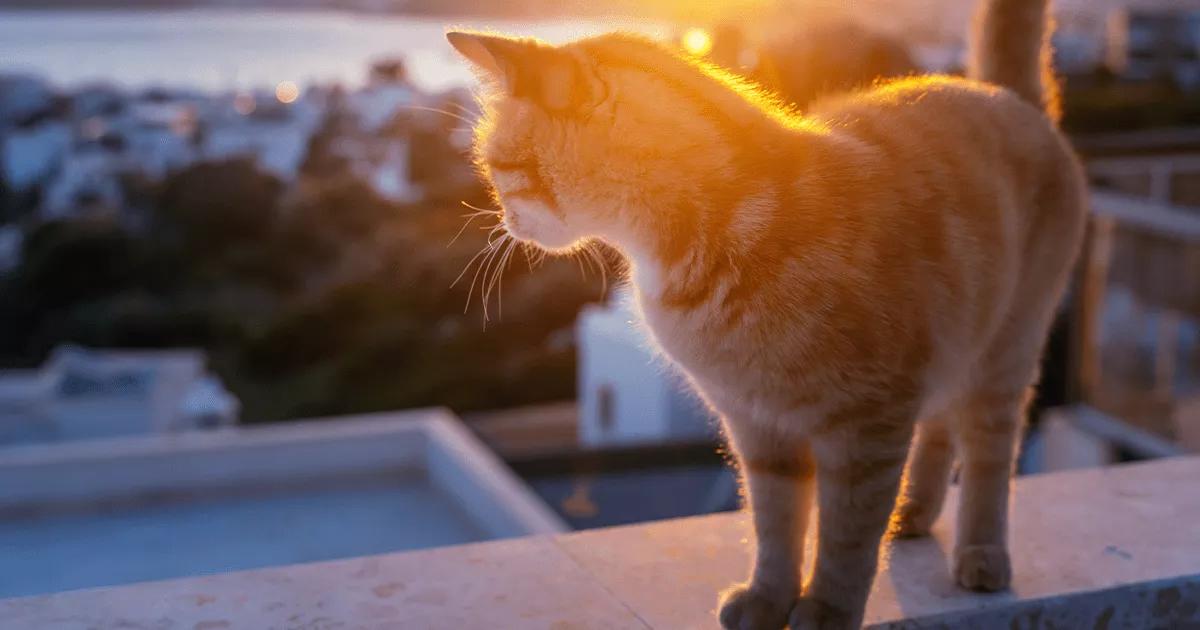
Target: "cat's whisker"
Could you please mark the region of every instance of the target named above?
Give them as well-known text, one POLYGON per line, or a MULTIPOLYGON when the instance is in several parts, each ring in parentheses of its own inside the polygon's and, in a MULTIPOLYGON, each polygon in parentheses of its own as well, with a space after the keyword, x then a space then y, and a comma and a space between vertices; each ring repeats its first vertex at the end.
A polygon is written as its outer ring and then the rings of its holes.
MULTIPOLYGON (((469 270, 473 264, 482 256, 488 253, 491 249, 490 244, 481 248, 466 264, 463 269, 450 286, 450 289, 457 285, 469 270)), ((469 297, 468 299, 468 306, 469 304, 469 297)))
POLYGON ((456 107, 465 114, 469 115, 478 113, 474 110, 472 110, 464 105, 455 101, 451 100, 446 102, 447 105, 456 107))
POLYGON ((467 219, 451 240, 447 243, 446 248, 451 247, 460 237, 465 230, 476 218, 487 215, 485 213, 478 212, 473 214, 463 216, 467 219))
POLYGON ((493 289, 500 291, 498 294, 498 318, 502 318, 502 276, 516 244, 515 240, 509 235, 505 242, 504 252, 499 257, 498 263, 490 281, 489 281, 484 300, 488 302, 493 289))
POLYGON ((484 246, 467 262, 463 269, 453 282, 449 286, 449 288, 453 288, 459 282, 475 261, 477 259, 487 251, 487 247, 484 246))
MULTIPOLYGON (((470 282, 468 294, 464 308, 464 314, 469 311, 469 307, 472 299, 477 281, 481 271, 494 254, 497 248, 492 246, 486 248, 487 253, 482 261, 478 264, 470 282)), ((486 320, 486 307, 485 309, 485 322, 486 320)))
MULTIPOLYGON (((502 320, 503 312, 503 304, 502 300, 503 294, 503 276, 501 275, 497 289, 498 293, 498 298, 499 316, 502 320)), ((502 271, 507 268, 517 248, 514 240, 513 246, 510 249, 508 254, 504 262, 502 271)))
POLYGON ((478 122, 469 119, 462 115, 452 112, 437 108, 418 105, 404 105, 403 108, 411 110, 426 111, 441 114, 463 122, 469 125, 474 126, 478 122))
POLYGON ((459 203, 466 208, 480 212, 499 214, 500 210, 480 208, 463 200, 459 203))
POLYGON ((530 253, 536 251, 534 247, 528 243, 522 243, 521 249, 525 259, 529 272, 533 273, 534 267, 533 260, 534 254, 530 253))
MULTIPOLYGON (((496 267, 489 284, 487 292, 489 301, 491 295, 494 290, 498 291, 502 285, 502 276, 512 251, 517 241, 510 235, 506 235, 505 244, 503 252, 499 255, 496 267)), ((502 317, 502 294, 498 292, 498 318, 502 317)))
POLYGON ((607 265, 601 254, 598 250, 595 242, 590 242, 585 246, 584 251, 596 264, 599 269, 602 282, 601 296, 607 295, 608 288, 607 265))
MULTIPOLYGON (((480 279, 480 271, 482 271, 482 277, 483 281, 480 284, 480 294, 482 302, 484 317, 485 322, 490 320, 488 308, 488 300, 489 290, 487 286, 489 275, 493 265, 497 260, 505 245, 511 237, 506 232, 495 243, 485 261, 477 271, 472 281, 472 292, 476 279, 480 279)), ((470 294, 468 297, 468 306, 469 304, 470 294)))
POLYGON ((496 235, 499 232, 502 238, 510 236, 504 229, 503 223, 495 225, 488 234, 488 242, 490 243, 497 240, 496 235))

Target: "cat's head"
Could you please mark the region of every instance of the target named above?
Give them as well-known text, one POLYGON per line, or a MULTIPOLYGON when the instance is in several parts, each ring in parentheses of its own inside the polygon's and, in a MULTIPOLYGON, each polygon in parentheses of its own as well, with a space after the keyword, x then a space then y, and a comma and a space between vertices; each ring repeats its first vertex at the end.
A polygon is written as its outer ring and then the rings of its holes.
POLYGON ((565 251, 594 236, 622 246, 644 234, 671 229, 670 224, 689 219, 680 215, 682 202, 702 194, 703 182, 719 176, 731 160, 730 136, 738 134, 738 117, 753 113, 729 86, 682 56, 646 39, 620 34, 607 35, 555 47, 533 39, 515 39, 486 34, 450 32, 447 39, 476 68, 484 84, 483 117, 476 127, 475 158, 482 173, 491 183, 507 229, 515 237, 553 251, 565 251))

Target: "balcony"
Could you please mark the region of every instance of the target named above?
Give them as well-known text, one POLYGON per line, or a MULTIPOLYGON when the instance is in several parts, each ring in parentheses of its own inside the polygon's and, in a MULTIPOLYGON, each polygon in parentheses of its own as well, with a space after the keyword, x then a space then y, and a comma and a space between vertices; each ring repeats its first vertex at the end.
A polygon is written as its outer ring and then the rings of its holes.
MULTIPOLYGON (((716 592, 743 577, 749 560, 750 534, 747 514, 733 513, 568 534, 542 535, 436 549, 14 599, 0 601, 0 619, 13 628, 183 628, 203 630, 234 628, 556 628, 713 628, 716 592)), ((952 540, 954 493, 932 539, 888 543, 886 564, 876 581, 866 616, 870 628, 1178 628, 1200 623, 1200 493, 1186 492, 1200 475, 1200 457, 1177 457, 1136 464, 1019 478, 1016 483, 1011 536, 1016 578, 1011 592, 989 595, 965 593, 954 586, 945 568, 952 540)))

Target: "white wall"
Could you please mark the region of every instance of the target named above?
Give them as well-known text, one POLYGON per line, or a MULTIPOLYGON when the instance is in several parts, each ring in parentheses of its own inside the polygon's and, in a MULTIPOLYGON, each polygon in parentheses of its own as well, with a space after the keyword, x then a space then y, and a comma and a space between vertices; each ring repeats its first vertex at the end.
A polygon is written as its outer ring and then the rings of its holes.
POLYGON ((587 446, 657 441, 665 437, 669 424, 669 398, 662 366, 648 350, 648 343, 631 321, 631 314, 626 310, 589 306, 581 315, 578 323, 580 442, 587 446), (611 423, 606 427, 601 418, 601 392, 605 389, 611 391, 611 423))
POLYGON ((581 444, 591 447, 658 442, 700 440, 710 435, 711 429, 706 411, 675 369, 666 359, 657 355, 626 299, 616 298, 609 307, 590 306, 583 311, 577 325, 579 371, 578 376, 579 431, 581 444), (601 417, 605 390, 610 391, 611 421, 607 427, 601 417))

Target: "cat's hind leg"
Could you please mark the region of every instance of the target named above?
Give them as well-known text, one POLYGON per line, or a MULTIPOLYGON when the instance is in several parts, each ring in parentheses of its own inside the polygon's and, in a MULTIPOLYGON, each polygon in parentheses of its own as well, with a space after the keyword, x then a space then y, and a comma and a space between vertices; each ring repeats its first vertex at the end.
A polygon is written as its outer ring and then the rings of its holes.
POLYGON ((1011 570, 1007 544, 1007 527, 1011 480, 1029 386, 1026 380, 1018 385, 989 384, 973 395, 960 418, 958 434, 961 457, 960 481, 961 487, 956 540, 953 558, 953 574, 959 585, 970 590, 993 591, 1006 589, 1011 581, 1011 570))
POLYGON ((1066 283, 1086 219, 1086 201, 1080 173, 1065 142, 1061 145, 1063 168, 1048 170, 1046 180, 1036 194, 1037 203, 1027 209, 1027 242, 1022 246, 1018 283, 1010 299, 1007 317, 983 353, 976 382, 961 411, 953 419, 959 448, 961 499, 959 506, 953 574, 960 585, 969 589, 987 591, 1006 589, 1012 580, 1006 533, 1011 479, 1027 405, 1037 378, 1042 349, 1066 283))

